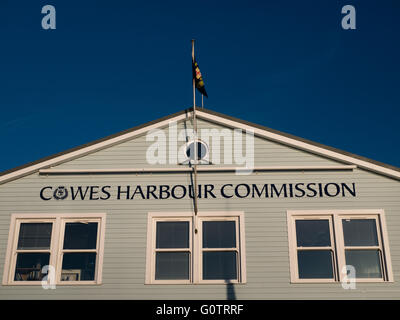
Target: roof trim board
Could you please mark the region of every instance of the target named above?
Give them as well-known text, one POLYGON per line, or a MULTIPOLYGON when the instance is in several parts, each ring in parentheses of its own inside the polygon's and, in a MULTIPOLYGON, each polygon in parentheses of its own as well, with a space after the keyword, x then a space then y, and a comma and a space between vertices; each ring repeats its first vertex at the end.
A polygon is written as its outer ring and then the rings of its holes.
MULTIPOLYGON (((400 168, 382 163, 308 140, 304 139, 259 125, 202 108, 197 108, 196 113, 198 118, 206 120, 233 128, 237 128, 245 130, 252 130, 255 135, 293 147, 342 162, 348 164, 352 164, 364 169, 400 180, 400 168)), ((136 136, 143 134, 152 129, 166 126, 171 122, 190 119, 192 108, 184 110, 144 124, 118 133, 65 151, 0 173, 0 184, 10 181, 46 168, 51 168, 51 167, 65 162, 128 140, 136 136)))
MULTIPOLYGON (((317 165, 315 166, 256 166, 252 168, 243 167, 203 166, 199 166, 197 169, 198 172, 238 172, 275 171, 339 171, 343 170, 346 171, 356 169, 357 165, 317 165)), ((55 168, 45 169, 39 169, 39 173, 44 175, 81 174, 93 174, 116 173, 154 173, 177 172, 190 172, 194 171, 194 167, 184 166, 179 167, 143 168, 116 168, 94 169, 90 168, 86 169, 59 169, 55 168)))
POLYGON ((354 164, 361 168, 395 178, 400 179, 400 168, 392 166, 359 156, 337 149, 304 139, 268 128, 264 127, 227 116, 221 117, 221 115, 207 110, 207 112, 203 114, 202 109, 197 111, 197 116, 200 118, 204 117, 211 121, 233 127, 241 128, 247 130, 254 130, 255 135, 293 147, 303 150, 349 164, 354 164))
POLYGON ((65 162, 111 146, 128 140, 134 137, 156 128, 164 126, 173 121, 179 121, 188 117, 188 113, 180 112, 178 114, 174 114, 149 123, 115 134, 69 150, 32 162, 27 164, 4 172, 0 174, 0 184, 7 182, 32 173, 41 169, 51 167, 65 162))

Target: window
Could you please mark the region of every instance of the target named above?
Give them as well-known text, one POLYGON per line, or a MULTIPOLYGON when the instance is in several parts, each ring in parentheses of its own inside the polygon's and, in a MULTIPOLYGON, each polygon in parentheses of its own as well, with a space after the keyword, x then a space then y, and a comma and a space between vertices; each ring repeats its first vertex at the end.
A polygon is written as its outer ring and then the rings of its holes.
POLYGON ((207 160, 209 152, 209 150, 207 144, 200 140, 196 140, 194 141, 189 141, 186 145, 185 149, 184 150, 185 154, 185 158, 189 161, 193 162, 196 161, 199 163, 202 163, 207 160), (196 148, 198 150, 195 150, 195 146, 196 148))
POLYGON ((146 274, 146 283, 245 283, 244 217, 242 212, 216 212, 214 213, 199 213, 196 217, 191 213, 181 213, 177 214, 169 213, 149 213, 148 224, 147 263, 146 274))
POLYGON ((341 218, 342 222, 344 241, 344 247, 346 264, 355 266, 357 278, 382 278, 383 274, 381 265, 383 249, 378 236, 378 223, 377 218, 371 219, 353 217, 349 219, 345 218, 341 218))
POLYGON ((289 242, 291 277, 291 282, 334 282, 341 281, 346 274, 346 266, 354 266, 356 281, 365 282, 374 282, 393 281, 389 248, 383 210, 339 210, 335 211, 288 211, 288 220, 289 242))
POLYGON ((190 280, 190 264, 192 252, 191 245, 190 221, 163 220, 165 221, 156 221, 156 237, 155 260, 155 279, 158 280, 190 280))
POLYGON ((104 241, 105 214, 68 215, 34 214, 12 215, 7 258, 3 281, 5 285, 10 284, 14 285, 25 284, 41 284, 41 280, 47 275, 47 271, 43 271, 45 266, 50 266, 54 268, 57 284, 96 284, 101 283, 102 256, 104 241))
POLYGON ((92 221, 66 222, 69 220, 63 222, 62 230, 64 230, 62 258, 61 281, 95 281, 95 270, 98 253, 97 246, 97 236, 99 223, 96 221, 92 221))
POLYGON ((16 251, 16 262, 14 280, 16 281, 20 281, 24 280, 29 281, 42 280, 44 274, 41 274, 41 266, 49 265, 50 259, 50 246, 53 222, 29 223, 24 222, 19 224, 19 233, 16 251))
POLYGON ((238 280, 238 265, 237 260, 239 255, 238 232, 238 223, 237 219, 227 220, 220 221, 218 217, 211 220, 201 219, 202 234, 201 232, 202 240, 201 239, 202 247, 200 256, 202 260, 202 280, 216 280, 220 279, 227 280, 238 280))
POLYGON ((316 220, 312 218, 304 218, 295 220, 296 234, 296 245, 298 265, 298 275, 300 279, 310 279, 314 278, 327 279, 333 279, 335 274, 334 259, 335 252, 333 244, 334 242, 332 238, 332 226, 331 219, 324 219, 316 220))

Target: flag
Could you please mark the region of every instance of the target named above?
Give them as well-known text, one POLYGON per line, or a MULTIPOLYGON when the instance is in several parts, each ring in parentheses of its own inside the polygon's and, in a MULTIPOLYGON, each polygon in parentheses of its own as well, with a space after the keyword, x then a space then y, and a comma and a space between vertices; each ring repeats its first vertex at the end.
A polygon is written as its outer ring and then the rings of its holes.
POLYGON ((192 58, 192 66, 193 74, 193 78, 195 81, 195 86, 199 91, 202 94, 208 98, 207 92, 206 92, 204 83, 198 64, 195 59, 194 57, 194 61, 192 58))

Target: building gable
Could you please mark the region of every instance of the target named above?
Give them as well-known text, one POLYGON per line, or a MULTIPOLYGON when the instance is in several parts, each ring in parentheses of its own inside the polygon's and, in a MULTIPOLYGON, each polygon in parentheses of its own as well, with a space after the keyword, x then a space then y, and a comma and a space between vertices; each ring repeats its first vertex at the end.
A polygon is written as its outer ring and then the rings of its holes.
MULTIPOLYGON (((56 172, 60 170, 70 171, 79 170, 87 171, 100 170, 141 170, 169 168, 174 169, 185 169, 180 162, 174 163, 170 161, 171 150, 167 147, 167 156, 165 163, 150 163, 146 157, 149 146, 155 142, 148 139, 149 133, 155 130, 160 130, 165 133, 167 145, 170 139, 170 124, 177 123, 177 132, 190 129, 192 116, 190 108, 155 121, 136 127, 88 144, 35 162, 0 174, 0 184, 39 171, 46 173, 56 172)), ((356 166, 365 169, 394 178, 400 179, 400 169, 365 158, 264 127, 227 116, 205 109, 198 109, 197 113, 199 134, 201 139, 201 130, 212 130, 220 134, 229 132, 233 138, 233 128, 254 133, 254 167, 272 170, 309 169, 322 169, 337 168, 350 169, 356 166)), ((226 162, 223 154, 225 150, 220 148, 220 163, 214 163, 214 166, 244 167, 233 160, 231 164, 226 162)), ((178 141, 177 150, 184 145, 185 141, 178 141)), ((213 155, 213 148, 210 144, 210 161, 213 155)), ((245 153, 245 144, 241 150, 245 153)), ((246 134, 242 134, 243 142, 246 134)))

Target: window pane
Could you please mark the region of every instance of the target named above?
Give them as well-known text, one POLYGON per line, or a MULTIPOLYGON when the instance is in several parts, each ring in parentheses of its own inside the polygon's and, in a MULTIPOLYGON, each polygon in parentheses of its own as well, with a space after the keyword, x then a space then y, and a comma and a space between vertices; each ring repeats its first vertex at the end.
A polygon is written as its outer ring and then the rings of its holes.
POLYGON ((64 281, 73 281, 94 280, 95 278, 96 257, 96 253, 64 253, 63 258, 61 280, 64 281))
POLYGON ((173 222, 157 222, 156 244, 156 248, 189 248, 189 222, 179 222, 175 221, 173 222))
POLYGON ((331 244, 330 237, 329 220, 296 220, 296 225, 297 247, 309 247, 330 246, 331 244))
POLYGON ((237 253, 233 251, 224 251, 217 252, 214 251, 210 252, 203 252, 203 280, 220 280, 237 279, 237 253))
POLYGON ((382 274, 380 262, 380 254, 378 250, 345 250, 346 262, 347 265, 353 265, 356 271, 355 278, 382 278, 382 274))
POLYGON ((46 275, 41 273, 43 267, 49 264, 50 253, 18 253, 17 258, 16 264, 16 268, 14 280, 17 281, 40 281, 46 275))
MULTIPOLYGON (((202 143, 201 142, 197 142, 197 156, 196 160, 199 160, 205 157, 207 152, 206 146, 202 143)), ((193 160, 194 159, 195 149, 194 151, 195 145, 195 143, 193 142, 191 143, 190 143, 186 150, 186 155, 189 159, 193 160)))
POLYGON ((189 279, 190 253, 186 252, 156 252, 156 266, 155 279, 158 280, 187 280, 189 279))
POLYGON ((49 249, 50 247, 52 228, 52 223, 21 223, 20 228, 18 243, 18 249, 34 249, 38 250, 45 249, 49 249))
POLYGON ((77 223, 66 223, 65 227, 64 244, 64 249, 96 249, 98 222, 82 223, 77 223))
POLYGON ((203 248, 236 248, 236 232, 235 221, 203 221, 203 248))
POLYGON ((329 279, 333 278, 332 255, 331 250, 312 250, 308 251, 300 250, 298 252, 298 263, 299 279, 329 279))
POLYGON ((378 246, 378 241, 376 223, 375 219, 345 219, 347 220, 342 220, 344 236, 345 246, 378 246))

